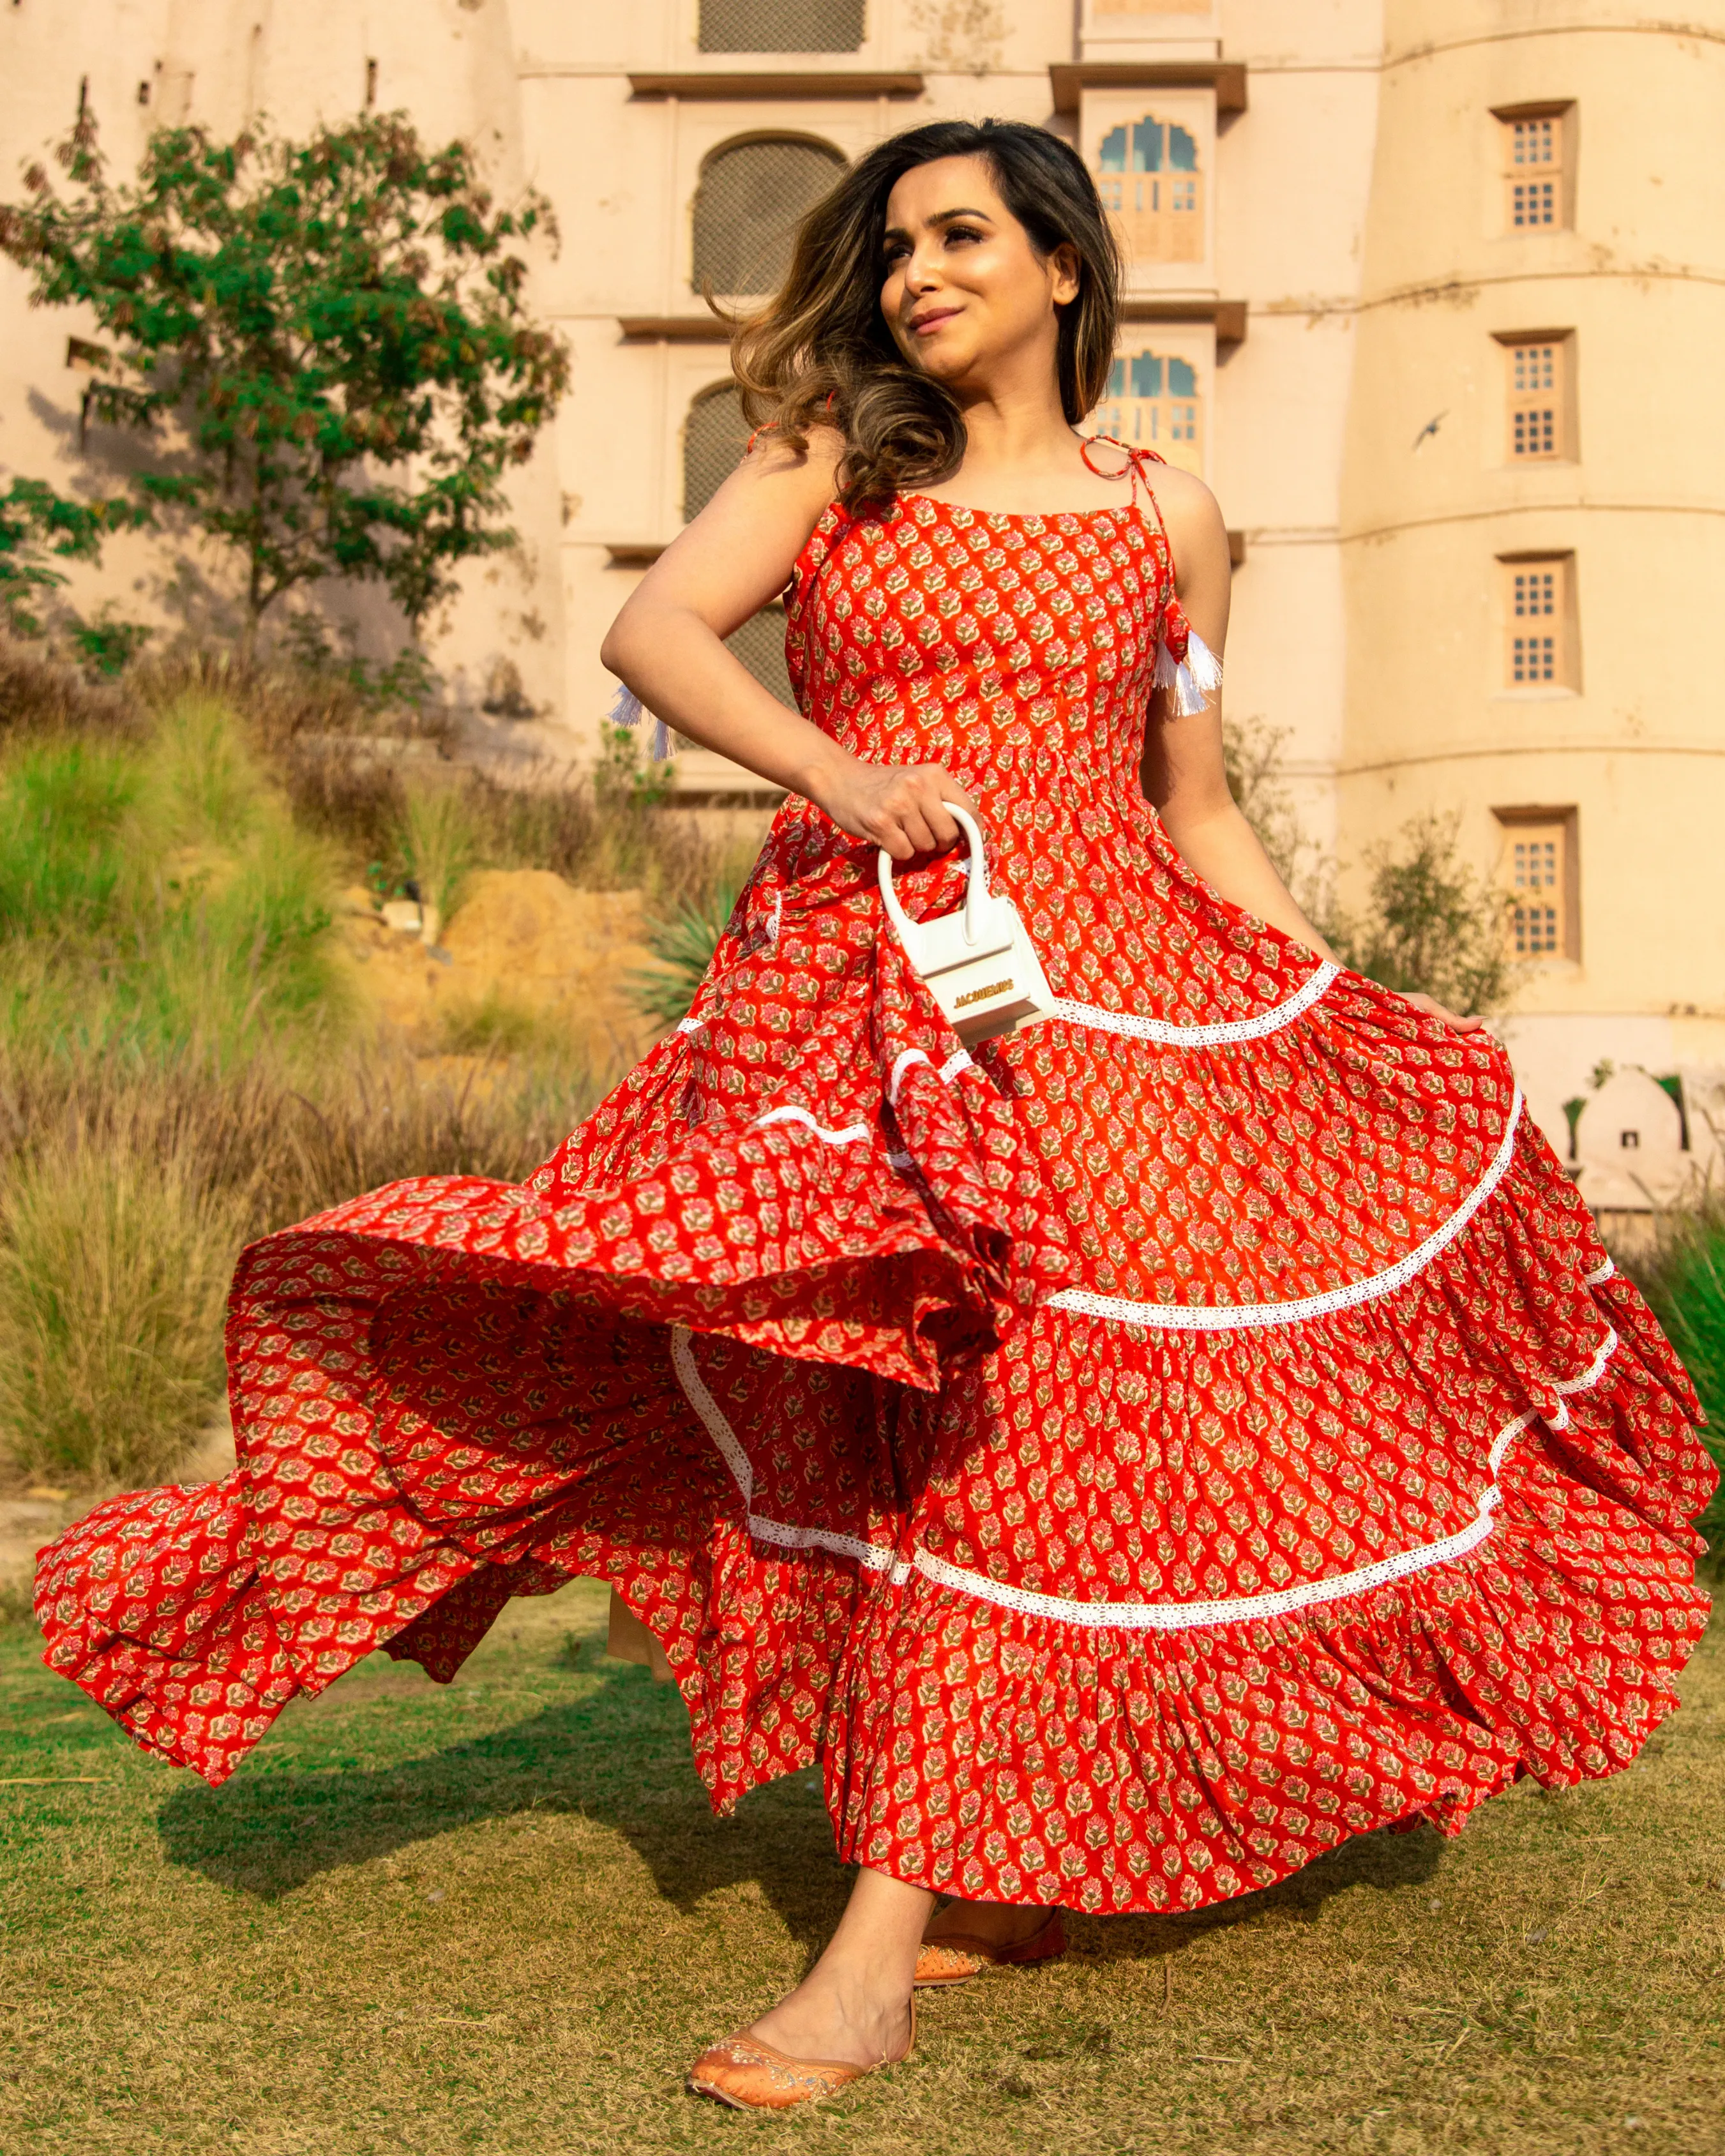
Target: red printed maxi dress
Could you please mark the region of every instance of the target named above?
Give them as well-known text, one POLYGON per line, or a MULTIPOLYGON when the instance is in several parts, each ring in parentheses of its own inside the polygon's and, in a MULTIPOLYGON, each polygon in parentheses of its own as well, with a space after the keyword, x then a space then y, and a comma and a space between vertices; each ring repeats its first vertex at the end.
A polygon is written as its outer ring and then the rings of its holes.
MULTIPOLYGON (((218 1483, 127 1496, 100 1507, 44 1554, 39 1590, 50 1660, 147 1746, 219 1783, 283 1708, 380 1647, 449 1679, 509 1597, 604 1576, 664 1645, 691 1713, 696 1761, 715 1804, 819 1761, 843 1856, 959 1895, 1112 1911, 1190 1907, 1271 1883, 1346 1836, 1422 1814, 1445 1831, 1522 1774, 1558 1786, 1621 1768, 1674 1702, 1674 1677, 1705 1622, 1690 1524, 1713 1484, 1685 1374, 1525 1111, 1507 1060, 1240 911, 1187 868, 1141 794, 1138 770, 1152 681, 1186 649, 1168 545, 1153 501, 1072 515, 988 515, 908 494, 880 515, 822 516, 788 594, 789 658, 802 709, 862 757, 944 762, 981 801, 993 875, 1029 925, 1059 1004, 1045 1024, 965 1053, 884 921, 873 853, 800 799, 782 808, 691 1012, 526 1184, 416 1178, 360 1198, 251 1246, 234 1280, 227 1344, 239 1467, 218 1483)), ((963 866, 952 855, 901 877, 913 913, 955 903, 963 866)))

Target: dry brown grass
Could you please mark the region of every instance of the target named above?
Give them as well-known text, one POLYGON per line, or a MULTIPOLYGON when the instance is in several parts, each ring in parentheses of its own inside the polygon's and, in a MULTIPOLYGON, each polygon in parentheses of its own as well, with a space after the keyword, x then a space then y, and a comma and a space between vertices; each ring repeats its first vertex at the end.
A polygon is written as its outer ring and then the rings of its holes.
POLYGON ((546 1603, 517 1604, 450 1690, 378 1658, 290 1715, 222 1792, 143 1758, 17 1645, 8 1652, 0 1774, 97 1778, 0 1789, 8 1857, 0 1887, 9 1969, 0 2007, 0 2144, 10 2156, 661 2156, 661 2151, 853 2149, 873 2156, 1579 2156, 1619 2151, 1714 2156, 1725 2092, 1725 1645, 1717 1626, 1686 1679, 1686 1705, 1630 1773, 1553 1799, 1527 1787, 1486 1808, 1458 1842, 1382 1834, 1355 1843, 1277 1889, 1191 1918, 1079 1921, 1072 1958, 1045 1971, 991 1979, 927 2005, 918 2057, 809 2115, 748 2119, 695 2103, 679 2086, 688 2058, 789 1984, 829 1932, 845 1892, 819 1796, 801 1777, 756 1794, 730 1821, 712 1820, 694 1779, 675 1695, 599 1655, 602 1591, 584 1584, 546 1603))
POLYGON ((203 1432, 221 1386, 222 1317, 233 1260, 244 1237, 244 1193, 209 1189, 186 1153, 142 1148, 131 1137, 95 1144, 63 1125, 40 1139, 0 1183, 0 1443, 12 1466, 30 1481, 103 1484, 151 1483, 167 1478, 203 1432))
POLYGON ((436 1043, 459 1069, 365 1045, 388 1029, 360 1024, 357 975, 340 962, 332 928, 340 880, 377 861, 384 882, 413 871, 447 916, 468 866, 537 865, 592 889, 644 887, 667 905, 700 900, 724 868, 726 845, 642 793, 619 750, 601 788, 567 778, 515 791, 424 756, 389 762, 377 737, 427 732, 413 711, 379 710, 338 674, 249 667, 194 651, 132 669, 119 688, 97 687, 22 647, 0 641, 0 774, 7 812, 0 850, 0 1473, 90 1490, 170 1475, 218 1399, 223 1286, 244 1239, 403 1176, 472 1173, 515 1181, 549 1155, 616 1075, 613 1057, 491 997, 456 1013, 436 1043))
POLYGON ((161 1064, 109 1057, 0 1055, 0 1481, 39 1478, 91 1491, 170 1476, 221 1398, 221 1317, 233 1263, 245 1240, 384 1183, 421 1174, 472 1174, 517 1181, 551 1152, 591 1105, 603 1075, 552 1061, 470 1060, 459 1070, 432 1070, 408 1055, 355 1051, 333 1058, 316 1080, 288 1078, 264 1060, 226 1072, 195 1057, 161 1064))

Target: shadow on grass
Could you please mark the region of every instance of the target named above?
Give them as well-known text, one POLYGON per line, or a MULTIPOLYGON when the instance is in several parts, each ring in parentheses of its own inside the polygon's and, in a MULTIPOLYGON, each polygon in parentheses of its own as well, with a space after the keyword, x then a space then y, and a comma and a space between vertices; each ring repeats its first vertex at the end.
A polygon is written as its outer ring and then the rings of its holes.
POLYGON ((1079 1926, 1074 1944, 1078 1958, 1099 1964, 1123 1960, 1158 1960, 1176 1956, 1213 1933, 1245 1926, 1315 1924, 1327 1901, 1360 1887, 1381 1892, 1404 1890, 1431 1881, 1441 1864, 1445 1843, 1436 1830, 1423 1821, 1409 1831, 1382 1830, 1353 1837, 1274 1886, 1195 1912, 1154 1916, 1122 1916, 1079 1926))
POLYGON ((689 1758, 687 1725, 675 1691, 653 1684, 645 1671, 609 1665, 589 1645, 575 1665, 601 1681, 584 1699, 550 1707, 510 1727, 382 1768, 276 1766, 264 1758, 217 1790, 201 1785, 180 1788, 158 1810, 156 1823, 167 1859, 220 1885, 274 1902, 331 1869, 362 1864, 475 1823, 529 1812, 577 1814, 621 1833, 649 1869, 657 1892, 685 1912, 712 1892, 754 1880, 798 1939, 824 1939, 835 1919, 845 1884, 824 1809, 803 1774, 752 1794, 730 1819, 715 1819, 689 1758))
MULTIPOLYGON (((645 1671, 609 1665, 589 1645, 578 1664, 602 1680, 593 1693, 489 1734, 382 1769, 280 1768, 243 1774, 217 1791, 199 1785, 178 1790, 157 1815, 167 1857, 222 1886, 275 1901, 331 1869, 360 1864, 473 1823, 530 1811, 577 1814, 619 1832, 648 1867, 659 1895, 685 1912, 712 1892, 754 1881, 800 1945, 824 1945, 841 1907, 849 1874, 836 1859, 825 1812, 802 1774, 752 1794, 730 1819, 714 1819, 689 1761, 686 1727, 674 1691, 651 1684, 645 1671)), ((1245 1923, 1315 1922, 1325 1902, 1358 1887, 1390 1891, 1428 1881, 1441 1862, 1441 1838, 1425 1825, 1408 1833, 1380 1832, 1353 1839, 1276 1886, 1199 1912, 1081 1921, 1075 1926, 1075 1958, 1096 1964, 1178 1955, 1209 1933, 1245 1923)))

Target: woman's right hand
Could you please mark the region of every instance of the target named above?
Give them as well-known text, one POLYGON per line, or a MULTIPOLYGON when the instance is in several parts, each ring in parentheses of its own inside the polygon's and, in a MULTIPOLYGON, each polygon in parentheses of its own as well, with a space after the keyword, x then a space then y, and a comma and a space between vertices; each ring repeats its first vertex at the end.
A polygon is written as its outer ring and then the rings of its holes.
POLYGON ((834 773, 803 790, 847 834, 886 850, 896 860, 907 860, 916 854, 944 851, 959 842, 962 829, 943 803, 954 802, 977 815, 977 805, 972 795, 941 765, 901 766, 880 764, 848 757, 834 773))

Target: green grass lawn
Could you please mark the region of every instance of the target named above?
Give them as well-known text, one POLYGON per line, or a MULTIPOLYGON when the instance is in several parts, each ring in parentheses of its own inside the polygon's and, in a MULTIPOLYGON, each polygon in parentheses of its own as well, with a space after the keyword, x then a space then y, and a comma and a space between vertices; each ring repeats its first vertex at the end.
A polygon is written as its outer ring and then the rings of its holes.
POLYGON ((1274 1890, 1190 1918, 1077 1921, 1075 1953, 1055 1969, 988 1979, 927 2005, 917 2057, 811 2113, 747 2118, 685 2097, 680 2074, 704 2042, 743 2024, 793 1981, 829 1931, 845 1894, 818 1793, 804 1778, 756 1794, 731 1820, 713 1820, 693 1774, 675 1694, 602 1655, 603 1591, 584 1582, 548 1601, 516 1604, 452 1688, 378 1656, 283 1722, 222 1791, 144 1757, 37 1659, 40 1642, 20 1627, 0 1635, 0 1831, 3 1831, 0 2150, 11 2156, 172 2151, 175 2156, 356 2156, 829 2149, 922 2156, 1120 2151, 1296 2156, 1310 2151, 1718 2152, 1725 2132, 1725 1638, 1717 1625, 1686 1679, 1686 1706, 1630 1773, 1554 1799, 1527 1787, 1486 1808, 1456 1844, 1420 1832, 1368 1837, 1274 1890))

